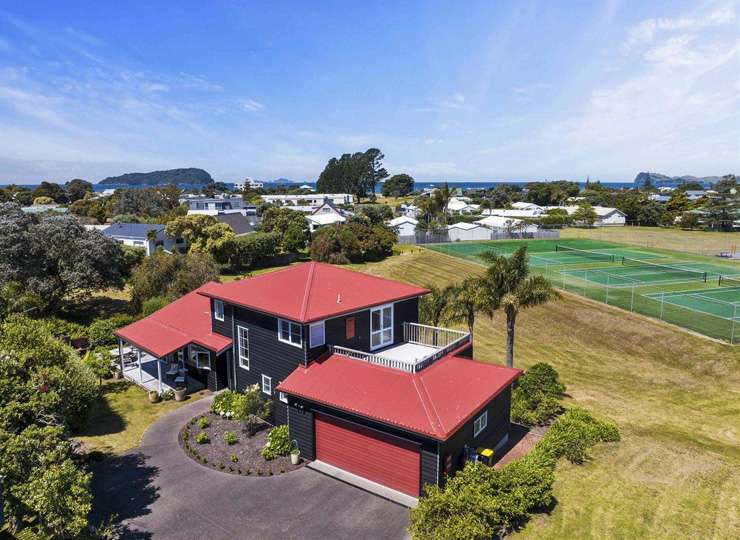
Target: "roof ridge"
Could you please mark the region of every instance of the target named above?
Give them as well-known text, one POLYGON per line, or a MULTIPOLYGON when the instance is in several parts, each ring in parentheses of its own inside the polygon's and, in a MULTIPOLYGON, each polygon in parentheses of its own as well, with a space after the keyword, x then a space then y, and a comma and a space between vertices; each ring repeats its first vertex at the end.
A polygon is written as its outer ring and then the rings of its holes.
POLYGON ((301 306, 300 315, 301 320, 304 320, 306 318, 306 314, 308 307, 308 303, 315 273, 316 264, 313 260, 310 264, 309 273, 307 279, 301 306))
POLYGON ((412 374, 411 377, 413 383, 422 404, 425 413, 430 422, 431 427, 435 433, 444 433, 444 428, 434 405, 428 394, 426 388, 422 379, 416 376, 416 374, 412 374))

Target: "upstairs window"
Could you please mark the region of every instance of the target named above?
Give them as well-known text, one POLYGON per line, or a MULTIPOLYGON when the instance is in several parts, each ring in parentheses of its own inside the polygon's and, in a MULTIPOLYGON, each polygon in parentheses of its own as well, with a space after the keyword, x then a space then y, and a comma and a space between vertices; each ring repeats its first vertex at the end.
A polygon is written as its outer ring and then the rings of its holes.
POLYGON ((474 424, 474 437, 479 435, 487 426, 487 410, 480 415, 480 416, 475 419, 474 424))
POLYGON ((312 348, 325 345, 325 326, 324 321, 320 321, 322 322, 311 324, 310 327, 310 347, 312 348))
POLYGON ((215 319, 220 321, 224 321, 224 305, 223 301, 214 298, 214 315, 215 319))
POLYGON ((297 347, 302 347, 302 340, 301 325, 293 322, 281 319, 278 319, 278 339, 281 341, 297 347))
POLYGON ((371 323, 370 328, 370 348, 373 350, 393 343, 393 304, 371 309, 370 314, 370 319, 371 323))

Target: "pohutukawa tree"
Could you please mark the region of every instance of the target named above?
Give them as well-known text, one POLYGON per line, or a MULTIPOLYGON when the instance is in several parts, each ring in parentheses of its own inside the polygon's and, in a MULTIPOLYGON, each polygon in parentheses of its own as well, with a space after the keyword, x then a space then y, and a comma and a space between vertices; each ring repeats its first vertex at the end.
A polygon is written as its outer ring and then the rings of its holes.
POLYGON ((510 257, 501 256, 493 252, 484 253, 481 257, 489 264, 481 284, 487 290, 483 295, 489 302, 488 311, 502 309, 506 315, 506 329, 507 333, 506 354, 507 366, 513 367, 515 331, 516 320, 520 310, 543 304, 560 296, 547 279, 539 275, 530 275, 526 246, 522 246, 510 257))

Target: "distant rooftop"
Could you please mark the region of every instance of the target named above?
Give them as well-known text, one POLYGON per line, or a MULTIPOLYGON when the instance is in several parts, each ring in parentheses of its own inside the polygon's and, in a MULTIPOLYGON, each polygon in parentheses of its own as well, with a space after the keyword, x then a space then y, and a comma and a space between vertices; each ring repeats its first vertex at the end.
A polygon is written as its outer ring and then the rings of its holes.
POLYGON ((165 225, 161 224, 122 223, 114 223, 102 231, 105 236, 112 237, 118 237, 139 238, 146 239, 150 230, 155 230, 158 234, 165 230, 165 225))

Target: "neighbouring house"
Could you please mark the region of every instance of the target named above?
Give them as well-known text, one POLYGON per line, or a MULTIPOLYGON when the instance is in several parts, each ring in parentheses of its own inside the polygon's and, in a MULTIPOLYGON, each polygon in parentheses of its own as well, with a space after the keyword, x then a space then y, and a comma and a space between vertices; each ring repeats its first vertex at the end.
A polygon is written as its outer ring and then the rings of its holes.
POLYGON ((649 200, 658 202, 662 203, 666 203, 670 200, 670 196, 653 193, 648 196, 649 200))
POLYGON ((351 194, 345 194, 339 193, 335 194, 317 193, 315 194, 295 194, 289 195, 285 194, 277 195, 262 195, 261 197, 265 202, 282 206, 306 206, 315 208, 321 206, 327 199, 335 205, 347 205, 352 204, 353 198, 351 194))
MULTIPOLYGON (((624 226, 626 222, 626 214, 615 208, 596 206, 592 206, 593 209, 597 216, 594 226, 624 226)), ((569 215, 573 215, 578 210, 579 206, 574 206, 549 206, 545 207, 546 210, 559 209, 565 210, 569 215)))
POLYGON ((474 222, 488 228, 495 232, 500 233, 504 232, 511 233, 536 233, 539 227, 535 224, 527 223, 522 220, 514 218, 499 216, 488 216, 474 222))
POLYGON ((453 242, 457 241, 480 240, 487 240, 491 239, 491 231, 487 228, 477 224, 473 223, 461 222, 446 226, 449 237, 449 241, 453 242))
POLYGON ((214 216, 219 222, 228 224, 237 236, 248 234, 254 232, 259 225, 261 220, 257 215, 245 215, 238 213, 228 213, 226 214, 218 214, 214 216))
POLYGON ((347 213, 334 205, 330 199, 325 199, 323 203, 310 214, 306 216, 306 218, 309 224, 309 229, 312 233, 319 228, 326 225, 345 222, 347 213))
POLYGON ((403 202, 400 206, 400 211, 404 216, 416 219, 420 213, 420 209, 416 206, 412 204, 403 204, 403 202))
POLYGON ((404 237, 415 236, 416 231, 416 227, 419 221, 411 217, 401 216, 393 219, 388 222, 388 225, 394 229, 398 237, 404 237))
POLYGON ((251 178, 247 177, 243 182, 234 182, 234 190, 238 191, 242 191, 246 188, 255 189, 260 189, 264 187, 264 183, 256 181, 251 178))
POLYGON ((538 206, 534 208, 520 209, 513 208, 511 209, 496 209, 484 210, 480 213, 485 216, 497 216, 511 218, 519 218, 524 219, 528 218, 530 219, 538 217, 544 214, 546 210, 543 208, 538 206))
MULTIPOLYGON (((240 391, 255 383, 273 404, 273 424, 286 424, 303 457, 356 475, 416 498, 423 493, 425 484, 441 485, 480 447, 499 448, 507 441, 510 425, 511 386, 520 374, 520 370, 472 360, 472 337, 466 332, 418 324, 419 298, 429 290, 316 262, 310 262, 230 283, 208 283, 151 315, 116 331, 121 352, 129 345, 138 349, 133 358, 150 358, 157 362, 157 372, 160 388, 163 367, 175 362, 183 372, 215 391, 225 387, 240 391)), ((142 364, 127 366, 121 353, 125 376, 135 380, 142 364)))
POLYGON ((156 249, 160 247, 167 251, 171 252, 175 250, 182 251, 187 246, 183 238, 173 239, 166 235, 164 224, 120 223, 115 223, 100 231, 106 236, 124 245, 143 248, 147 256, 152 254, 156 249))
POLYGON ((216 216, 220 214, 229 214, 234 213, 246 215, 256 215, 256 207, 243 204, 243 199, 239 196, 226 196, 222 197, 194 197, 181 199, 188 207, 188 215, 196 214, 216 216))
POLYGON ((538 205, 534 203, 529 202, 517 201, 519 202, 514 202, 510 205, 512 209, 521 210, 541 210, 542 208, 538 205))
POLYGON ((471 204, 467 198, 463 197, 451 197, 448 202, 447 210, 450 213, 470 214, 479 212, 480 205, 476 204, 471 204))

